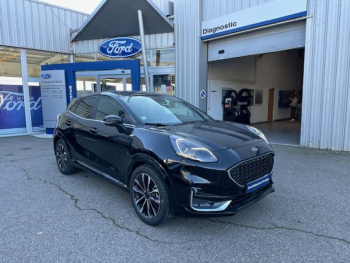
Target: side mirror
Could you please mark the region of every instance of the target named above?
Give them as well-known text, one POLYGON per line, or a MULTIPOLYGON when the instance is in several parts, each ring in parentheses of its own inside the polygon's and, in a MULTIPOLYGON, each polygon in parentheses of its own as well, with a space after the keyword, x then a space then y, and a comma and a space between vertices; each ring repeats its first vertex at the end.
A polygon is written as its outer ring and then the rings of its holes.
POLYGON ((105 125, 111 126, 115 126, 122 125, 123 123, 123 119, 121 117, 114 115, 108 115, 110 116, 106 116, 103 121, 105 125))

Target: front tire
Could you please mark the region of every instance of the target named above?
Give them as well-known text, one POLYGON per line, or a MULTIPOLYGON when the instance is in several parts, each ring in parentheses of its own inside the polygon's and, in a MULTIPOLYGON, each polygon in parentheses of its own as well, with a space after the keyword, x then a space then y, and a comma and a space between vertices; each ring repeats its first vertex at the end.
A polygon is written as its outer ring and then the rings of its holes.
POLYGON ((130 197, 135 211, 142 221, 149 225, 156 226, 162 224, 169 216, 169 198, 168 189, 164 180, 159 174, 150 167, 145 165, 139 166, 141 167, 136 168, 131 177, 130 184, 130 197))
POLYGON ((72 167, 70 154, 68 148, 64 140, 60 139, 59 139, 57 143, 55 148, 56 162, 59 169, 62 174, 69 175, 75 173, 77 170, 77 168, 73 166, 72 167))

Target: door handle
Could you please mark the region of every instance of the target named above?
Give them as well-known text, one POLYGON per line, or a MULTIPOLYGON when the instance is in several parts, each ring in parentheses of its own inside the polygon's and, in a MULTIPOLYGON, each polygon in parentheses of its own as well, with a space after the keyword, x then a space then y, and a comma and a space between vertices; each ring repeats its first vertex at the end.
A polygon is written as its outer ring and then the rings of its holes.
POLYGON ((93 134, 97 134, 98 133, 98 129, 93 127, 94 128, 90 128, 89 131, 89 132, 93 134))
POLYGON ((71 121, 68 120, 64 123, 68 126, 71 126, 72 125, 71 121))

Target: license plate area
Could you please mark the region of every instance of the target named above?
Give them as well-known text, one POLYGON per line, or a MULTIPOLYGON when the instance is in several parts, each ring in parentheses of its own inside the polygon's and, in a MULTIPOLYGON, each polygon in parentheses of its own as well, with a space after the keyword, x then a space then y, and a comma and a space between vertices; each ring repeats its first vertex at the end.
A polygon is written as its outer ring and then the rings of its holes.
POLYGON ((248 183, 246 189, 246 194, 250 193, 259 189, 269 184, 271 179, 271 174, 269 174, 265 176, 254 181, 248 183))

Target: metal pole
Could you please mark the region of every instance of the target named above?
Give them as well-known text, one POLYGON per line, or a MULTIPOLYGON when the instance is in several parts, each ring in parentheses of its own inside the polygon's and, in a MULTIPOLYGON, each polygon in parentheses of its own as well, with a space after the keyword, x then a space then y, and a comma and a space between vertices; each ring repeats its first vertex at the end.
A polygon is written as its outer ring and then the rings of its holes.
POLYGON ((25 114, 26 126, 27 134, 32 134, 33 131, 32 126, 32 122, 30 104, 30 96, 29 91, 28 76, 27 63, 26 50, 24 49, 20 49, 21 67, 22 76, 23 92, 23 98, 24 102, 25 114))
POLYGON ((146 89, 149 93, 151 91, 150 88, 150 82, 148 72, 147 58, 146 47, 144 30, 143 17, 142 12, 143 11, 139 10, 138 11, 139 28, 141 40, 142 46, 142 53, 144 68, 144 72, 146 85, 146 89))

